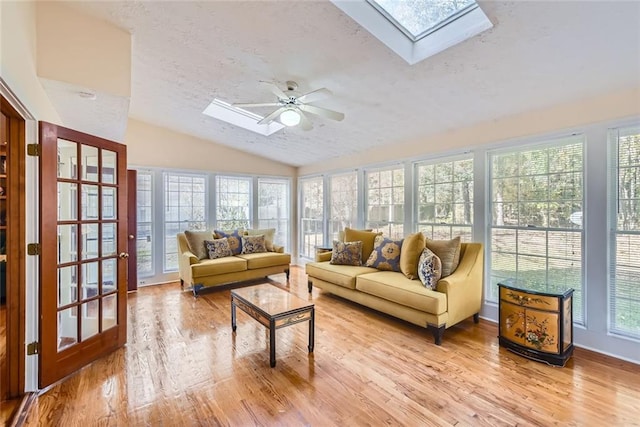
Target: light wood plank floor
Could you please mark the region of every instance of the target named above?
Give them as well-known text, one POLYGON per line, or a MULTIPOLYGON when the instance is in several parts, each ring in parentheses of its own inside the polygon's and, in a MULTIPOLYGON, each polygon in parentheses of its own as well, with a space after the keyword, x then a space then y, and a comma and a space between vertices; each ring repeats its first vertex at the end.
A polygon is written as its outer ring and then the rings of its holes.
MULTIPOLYGON (((197 300, 174 284, 143 288, 129 297, 129 339, 126 347, 87 367, 38 397, 32 407, 25 425, 62 426, 249 426, 253 425, 314 426, 399 425, 416 426, 539 426, 562 425, 591 426, 639 425, 640 366, 579 349, 565 368, 556 368, 520 357, 497 346, 497 325, 483 320, 477 325, 470 319, 446 331, 442 347, 434 345, 430 334, 419 328, 316 290, 308 297, 304 268, 292 268, 290 292, 316 303, 316 329, 315 354, 307 354, 307 322, 277 330, 277 367, 269 368, 268 335, 265 328, 239 310, 237 334, 231 332, 229 290, 205 293, 197 300)), ((271 283, 286 287, 284 275, 275 275, 271 283)))

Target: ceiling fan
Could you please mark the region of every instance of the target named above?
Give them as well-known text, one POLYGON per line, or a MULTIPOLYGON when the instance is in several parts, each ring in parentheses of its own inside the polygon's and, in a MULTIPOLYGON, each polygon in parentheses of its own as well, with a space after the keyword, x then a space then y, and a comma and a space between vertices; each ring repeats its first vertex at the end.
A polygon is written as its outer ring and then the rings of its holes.
POLYGON ((277 85, 271 82, 261 81, 261 83, 269 86, 272 93, 276 95, 277 99, 275 102, 263 103, 237 103, 231 104, 235 107, 245 108, 264 107, 279 107, 257 122, 260 124, 269 124, 277 118, 284 126, 294 126, 299 125, 304 130, 309 130, 313 127, 311 122, 305 114, 308 113, 339 121, 344 119, 343 113, 320 107, 308 104, 332 95, 328 89, 323 88, 312 91, 305 94, 301 94, 297 91, 298 87, 297 83, 293 81, 286 81, 287 88, 284 92, 277 85))

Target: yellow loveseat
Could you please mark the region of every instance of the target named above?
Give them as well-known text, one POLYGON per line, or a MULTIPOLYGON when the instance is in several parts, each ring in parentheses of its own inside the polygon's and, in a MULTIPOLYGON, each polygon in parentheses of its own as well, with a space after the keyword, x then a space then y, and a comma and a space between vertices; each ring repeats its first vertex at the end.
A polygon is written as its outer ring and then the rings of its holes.
POLYGON ((196 298, 201 288, 217 286, 260 278, 275 274, 285 273, 289 281, 290 264, 291 258, 290 254, 284 252, 284 248, 276 245, 274 247, 274 251, 258 253, 241 254, 214 259, 199 259, 190 249, 185 233, 178 233, 177 238, 179 261, 179 275, 181 286, 190 286, 196 298))
POLYGON ((426 328, 432 333, 436 346, 441 344, 444 330, 472 316, 477 324, 482 301, 483 267, 483 247, 481 243, 461 243, 460 248, 460 258, 458 266, 453 273, 439 280, 435 291, 425 287, 420 280, 411 280, 402 273, 394 271, 380 271, 371 267, 361 266, 335 265, 330 263, 332 252, 319 254, 316 262, 306 263, 306 271, 308 278, 308 291, 312 291, 313 286, 346 299, 426 328))

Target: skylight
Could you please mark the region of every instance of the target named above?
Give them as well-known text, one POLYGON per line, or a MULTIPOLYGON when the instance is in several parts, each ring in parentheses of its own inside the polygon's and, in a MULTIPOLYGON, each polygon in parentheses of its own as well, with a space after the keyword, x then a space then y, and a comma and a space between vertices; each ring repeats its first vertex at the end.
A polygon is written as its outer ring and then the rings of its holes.
POLYGON ((249 111, 233 106, 226 102, 216 98, 207 106, 203 112, 204 114, 262 135, 268 136, 284 128, 283 125, 275 121, 268 124, 257 124, 263 117, 249 111))
POLYGON ((404 59, 412 65, 465 40, 470 38, 492 27, 491 22, 474 0, 332 0, 334 4, 404 59))

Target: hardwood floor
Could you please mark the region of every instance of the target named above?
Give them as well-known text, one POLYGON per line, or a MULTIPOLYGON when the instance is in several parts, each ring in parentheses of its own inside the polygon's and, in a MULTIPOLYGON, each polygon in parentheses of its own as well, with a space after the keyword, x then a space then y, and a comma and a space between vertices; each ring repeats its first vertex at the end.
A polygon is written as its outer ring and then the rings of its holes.
MULTIPOLYGON (((307 354, 307 322, 277 330, 277 366, 270 369, 267 329, 239 310, 237 332, 231 331, 229 290, 203 293, 197 300, 174 284, 142 288, 129 296, 129 337, 127 346, 81 370, 36 398, 24 425, 30 426, 157 426, 270 425, 303 426, 405 425, 534 426, 565 425, 590 426, 639 425, 640 366, 579 349, 564 368, 556 368, 520 357, 497 346, 497 325, 483 320, 476 324, 470 319, 446 331, 442 346, 434 345, 431 335, 424 330, 314 289, 311 299, 316 303, 315 354, 307 354)), ((308 299, 304 268, 293 267, 291 271, 290 292, 308 299)), ((284 275, 275 275, 271 283, 286 287, 284 275)))
POLYGON ((6 306, 4 303, 0 305, 0 402, 0 425, 8 425, 15 415, 17 409, 21 402, 21 398, 13 399, 8 399, 7 396, 8 383, 7 378, 8 373, 7 371, 6 348, 6 306))

